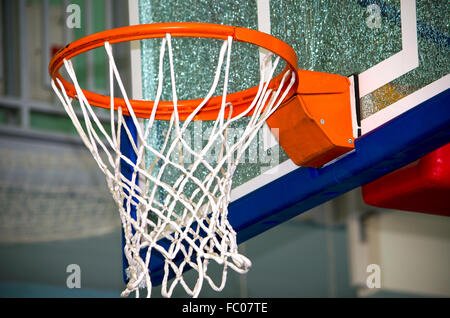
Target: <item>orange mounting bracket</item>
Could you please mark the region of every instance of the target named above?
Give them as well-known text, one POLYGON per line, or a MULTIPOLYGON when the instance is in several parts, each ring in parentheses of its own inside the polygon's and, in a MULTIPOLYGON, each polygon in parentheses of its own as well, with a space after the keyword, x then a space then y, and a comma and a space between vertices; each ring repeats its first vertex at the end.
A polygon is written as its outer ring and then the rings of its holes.
POLYGON ((339 75, 305 70, 297 70, 299 83, 296 94, 281 106, 267 121, 282 147, 289 157, 299 166, 314 167, 318 168, 337 157, 354 149, 354 139, 352 125, 350 79, 339 75))

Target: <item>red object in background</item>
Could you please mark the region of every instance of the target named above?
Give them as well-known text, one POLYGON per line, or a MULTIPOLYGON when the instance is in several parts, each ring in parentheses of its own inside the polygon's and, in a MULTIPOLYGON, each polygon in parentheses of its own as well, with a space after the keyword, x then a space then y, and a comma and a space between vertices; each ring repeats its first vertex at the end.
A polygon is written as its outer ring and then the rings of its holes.
POLYGON ((52 58, 58 51, 64 47, 64 45, 52 44, 50 47, 50 58, 52 58))
POLYGON ((363 200, 366 204, 378 207, 450 216, 450 143, 428 154, 416 161, 384 176, 362 187, 363 200))

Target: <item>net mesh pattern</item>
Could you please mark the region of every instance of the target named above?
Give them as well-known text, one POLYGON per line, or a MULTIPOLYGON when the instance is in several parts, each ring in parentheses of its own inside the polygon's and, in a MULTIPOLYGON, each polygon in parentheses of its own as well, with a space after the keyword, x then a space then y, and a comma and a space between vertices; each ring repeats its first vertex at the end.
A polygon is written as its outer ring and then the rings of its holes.
POLYGON ((176 285, 181 285, 190 296, 197 297, 205 281, 217 292, 224 288, 229 267, 240 273, 246 273, 251 265, 250 260, 238 251, 236 234, 228 220, 228 212, 233 174, 241 157, 268 117, 278 108, 295 82, 295 74, 286 70, 277 89, 270 89, 269 84, 277 67, 279 58, 273 60, 269 54, 261 64, 261 74, 268 74, 260 78, 257 95, 244 112, 233 115, 233 105, 227 101, 228 78, 231 61, 232 38, 223 41, 218 58, 214 80, 206 96, 184 121, 179 119, 177 89, 171 37, 168 33, 161 43, 158 74, 158 85, 154 106, 146 123, 142 125, 135 115, 116 66, 110 44, 106 41, 104 46, 109 62, 109 71, 111 102, 110 106, 111 130, 104 128, 80 87, 71 61, 64 60, 65 68, 76 90, 82 118, 78 118, 74 110, 75 104, 67 95, 61 82, 57 80, 52 82, 52 86, 82 139, 106 177, 107 184, 119 210, 124 233, 124 254, 129 265, 127 269, 128 283, 121 295, 126 296, 134 292, 139 298, 140 288, 147 288, 147 297, 151 297, 153 277, 150 262, 162 260, 162 295, 170 298, 176 285), (156 122, 155 116, 163 91, 164 73, 164 62, 168 55, 173 111, 162 143, 159 149, 147 142, 156 122), (200 149, 193 148, 189 138, 189 128, 196 123, 195 118, 218 88, 219 82, 223 83, 220 89, 222 97, 216 120, 209 122, 209 139, 202 141, 200 149), (130 116, 124 116, 121 107, 114 107, 114 86, 116 80, 130 116), (208 274, 208 265, 212 260, 223 267, 221 279, 217 284, 208 274), (191 286, 184 280, 183 273, 189 267, 197 272, 195 284, 191 286), (248 116, 248 123, 245 128, 230 133, 234 125, 244 116, 248 116), (126 142, 132 153, 122 153, 121 147, 126 142), (150 165, 146 157, 150 155, 152 159, 150 165), (171 179, 162 177, 171 174, 171 179))
POLYGON ((0 140, 0 172, 2 176, 0 183, 0 243, 31 243, 78 239, 102 235, 115 231, 120 227, 120 222, 115 213, 115 204, 106 188, 103 175, 98 169, 90 153, 81 147, 56 143, 37 143, 33 140, 29 141, 20 139, 9 138, 0 140))

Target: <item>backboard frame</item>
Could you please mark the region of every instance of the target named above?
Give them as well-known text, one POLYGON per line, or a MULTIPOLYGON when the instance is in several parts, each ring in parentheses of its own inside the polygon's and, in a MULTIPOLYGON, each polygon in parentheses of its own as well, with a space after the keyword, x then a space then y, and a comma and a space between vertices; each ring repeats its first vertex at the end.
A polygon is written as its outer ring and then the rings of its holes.
MULTIPOLYGON (((450 141, 450 107, 444 107, 450 104, 450 73, 435 81, 361 121, 361 136, 355 140, 355 150, 319 169, 296 166, 291 160, 286 161, 232 190, 232 201, 229 206, 229 221, 238 234, 238 242, 241 243, 299 214, 399 168, 444 145, 450 141)), ((419 63, 417 36, 416 1, 400 0, 401 10, 402 50, 358 75, 360 98, 418 67, 419 63)), ((133 98, 142 99, 142 80, 139 43, 134 42, 132 49, 132 76, 133 98)), ((258 16, 258 30, 266 32, 270 31, 270 11, 269 0, 257 0, 258 16)), ((130 24, 139 24, 139 0, 131 0, 129 4, 130 24)), ((151 264, 151 272, 157 277, 162 273, 163 263, 155 262, 151 264)), ((388 10, 386 6, 381 6, 382 10, 388 10)))

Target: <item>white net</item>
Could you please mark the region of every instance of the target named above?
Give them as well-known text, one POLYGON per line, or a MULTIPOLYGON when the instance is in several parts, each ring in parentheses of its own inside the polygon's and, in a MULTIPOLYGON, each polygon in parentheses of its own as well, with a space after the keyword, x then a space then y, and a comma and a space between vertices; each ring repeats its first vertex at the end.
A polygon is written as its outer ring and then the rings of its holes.
POLYGON ((81 137, 106 177, 108 186, 119 209, 124 233, 124 253, 129 266, 127 272, 129 281, 121 296, 127 296, 133 292, 139 297, 140 288, 147 288, 147 298, 152 294, 152 273, 149 266, 152 260, 163 259, 162 296, 171 297, 175 287, 180 284, 189 295, 197 298, 205 280, 214 290, 221 291, 225 286, 228 267, 240 273, 246 273, 251 265, 250 260, 239 253, 235 233, 227 218, 233 173, 242 155, 267 119, 280 105, 295 81, 295 76, 291 71, 286 71, 277 89, 269 89, 269 83, 277 67, 279 57, 272 65, 270 55, 266 57, 266 63, 262 63, 261 74, 270 74, 265 78, 261 78, 256 95, 247 110, 233 117, 233 105, 227 102, 227 89, 231 55, 232 37, 224 40, 218 59, 214 80, 207 95, 184 121, 180 121, 177 103, 177 93, 171 39, 168 33, 161 43, 158 82, 155 103, 146 125, 141 125, 134 113, 115 63, 110 44, 106 41, 104 46, 109 59, 110 95, 114 96, 114 80, 116 80, 126 104, 130 117, 123 116, 121 107, 115 110, 113 97, 110 106, 111 124, 110 131, 103 127, 81 89, 71 62, 65 60, 64 65, 75 87, 82 115, 82 119, 76 116, 72 99, 68 97, 61 82, 57 80, 52 82, 52 86, 68 113, 81 137), (194 118, 202 109, 215 92, 222 74, 224 79, 223 84, 221 106, 215 121, 211 121, 208 140, 203 143, 200 151, 194 149, 187 140, 188 127, 194 123, 194 118), (166 134, 159 149, 148 142, 150 133, 155 129, 155 117, 163 88, 163 66, 167 49, 169 58, 173 111, 166 134), (245 129, 240 130, 240 135, 229 138, 228 131, 237 121, 248 115, 248 123, 245 129), (208 265, 212 260, 223 268, 220 281, 216 284, 208 273, 208 265), (196 282, 190 287, 183 276, 184 271, 189 268, 196 272, 196 282), (125 142, 130 145, 132 155, 122 153, 121 146, 125 142), (163 178, 163 174, 171 174, 170 183, 163 178), (147 164, 145 156, 151 156, 152 162, 147 164), (188 156, 193 157, 191 161, 183 160, 188 156), (107 155, 100 157, 99 150, 107 155), (128 168, 129 173, 124 173, 124 167, 128 168))

